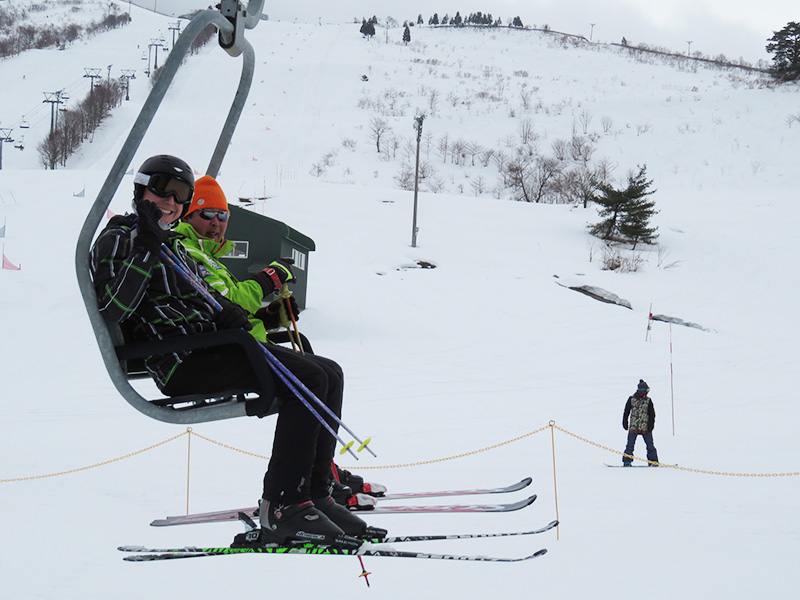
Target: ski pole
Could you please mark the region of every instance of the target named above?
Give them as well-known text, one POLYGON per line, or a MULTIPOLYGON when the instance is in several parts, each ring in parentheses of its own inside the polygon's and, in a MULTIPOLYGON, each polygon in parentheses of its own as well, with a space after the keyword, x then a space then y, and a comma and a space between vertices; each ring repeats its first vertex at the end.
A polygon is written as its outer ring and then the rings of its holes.
MULTIPOLYGON (((292 378, 301 390, 311 398, 315 400, 342 428, 350 434, 359 445, 358 452, 366 448, 375 458, 377 456, 368 445, 371 441, 370 437, 364 442, 325 404, 315 396, 311 390, 301 381, 294 376, 288 368, 284 365, 275 357, 270 354, 265 350, 270 365, 274 365, 288 377, 292 378)), ((354 442, 350 442, 349 444, 345 445, 342 451, 347 450, 349 451, 354 442)))
POLYGON ((284 283, 281 288, 279 296, 284 302, 279 311, 281 325, 284 326, 289 334, 289 338, 293 350, 297 352, 299 347, 300 354, 305 354, 294 314, 291 308, 291 304, 289 299, 292 294, 288 289, 288 285, 284 283), (292 335, 291 324, 294 328, 294 335, 292 335))
MULTIPOLYGON (((281 290, 281 295, 285 300, 285 309, 289 316, 294 332, 294 336, 296 339, 299 350, 301 354, 305 354, 296 319, 289 300, 290 293, 284 296, 284 290, 289 291, 285 283, 281 290)), ((292 339, 291 331, 290 333, 290 339, 292 339)), ((294 348, 294 340, 292 344, 294 348)))
MULTIPOLYGON (((346 450, 358 460, 357 456, 350 450, 354 442, 346 443, 340 437, 301 393, 294 384, 302 384, 278 359, 274 357, 262 345, 262 351, 267 362, 271 369, 287 387, 304 405, 327 430, 343 447, 342 453, 346 450), (278 367, 283 367, 282 373, 278 367)), ((188 270, 171 251, 168 247, 162 245, 161 258, 181 276, 214 308, 218 311, 223 308, 219 303, 198 280, 195 274, 188 270)), ((309 390, 305 388, 310 397, 323 407, 336 419, 339 419, 330 409, 309 390)))
MULTIPOLYGON (((360 444, 359 451, 365 448, 374 456, 378 456, 368 446, 370 438, 365 442, 359 439, 345 423, 326 405, 275 357, 270 354, 267 349, 262 346, 262 351, 269 365, 273 371, 290 390, 312 413, 329 432, 343 447, 342 452, 347 451, 357 459, 359 459, 352 451, 353 442, 345 443, 342 439, 322 417, 299 391, 298 387, 320 406, 360 444)), ((172 268, 188 282, 212 307, 218 311, 223 308, 210 293, 198 280, 197 276, 182 265, 169 248, 162 244, 161 258, 172 268)))

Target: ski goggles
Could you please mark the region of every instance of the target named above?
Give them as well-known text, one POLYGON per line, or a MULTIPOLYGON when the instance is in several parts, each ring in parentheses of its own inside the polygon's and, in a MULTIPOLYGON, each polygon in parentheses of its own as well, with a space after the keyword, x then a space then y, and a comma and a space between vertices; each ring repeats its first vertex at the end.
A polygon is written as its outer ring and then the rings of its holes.
POLYGON ((179 204, 190 204, 193 193, 193 186, 186 182, 167 174, 157 174, 149 175, 141 173, 137 173, 134 179, 134 183, 138 184, 145 185, 148 190, 160 197, 165 198, 172 196, 175 202, 179 204))
POLYGON ((207 208, 205 209, 199 209, 196 211, 203 220, 212 221, 216 216, 221 224, 227 221, 229 217, 229 213, 224 211, 219 211, 219 212, 214 209, 207 208))

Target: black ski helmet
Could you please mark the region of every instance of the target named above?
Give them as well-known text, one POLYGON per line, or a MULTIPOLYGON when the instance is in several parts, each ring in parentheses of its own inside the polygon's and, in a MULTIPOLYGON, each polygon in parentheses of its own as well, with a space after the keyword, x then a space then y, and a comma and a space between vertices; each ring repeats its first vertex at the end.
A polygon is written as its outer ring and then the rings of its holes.
MULTIPOLYGON (((149 176, 156 175, 167 175, 172 178, 185 182, 193 192, 195 183, 192 168, 186 162, 179 158, 171 155, 163 154, 152 156, 143 162, 134 178, 134 199, 138 199, 142 197, 149 181, 149 176)), ((182 204, 182 209, 181 218, 185 215, 189 207, 189 202, 182 204)))

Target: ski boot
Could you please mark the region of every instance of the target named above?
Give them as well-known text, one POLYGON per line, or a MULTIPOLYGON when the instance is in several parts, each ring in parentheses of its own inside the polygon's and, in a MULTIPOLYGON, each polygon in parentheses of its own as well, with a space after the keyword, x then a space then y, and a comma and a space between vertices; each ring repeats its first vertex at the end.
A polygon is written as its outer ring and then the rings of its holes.
POLYGON ((336 479, 340 484, 351 488, 353 494, 358 494, 362 493, 378 497, 384 496, 386 492, 386 487, 381 484, 375 483, 365 482, 363 478, 335 465, 336 471, 336 479))
POLYGON ((352 549, 360 547, 362 541, 345 534, 341 528, 314 506, 311 500, 289 505, 275 505, 263 499, 259 503, 259 519, 260 527, 236 536, 232 547, 275 545, 300 545, 308 543, 318 546, 334 547, 352 549))
POLYGON ((378 540, 385 538, 388 533, 386 529, 369 526, 366 522, 349 510, 334 500, 331 496, 313 500, 314 506, 325 516, 343 531, 345 535, 361 539, 378 540))

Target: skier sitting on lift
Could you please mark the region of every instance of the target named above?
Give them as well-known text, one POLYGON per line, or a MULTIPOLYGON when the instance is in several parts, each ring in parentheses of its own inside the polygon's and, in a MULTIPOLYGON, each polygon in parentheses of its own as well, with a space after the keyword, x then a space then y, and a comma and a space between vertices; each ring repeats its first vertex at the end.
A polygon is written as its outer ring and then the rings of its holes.
MULTIPOLYGON (((217 313, 209 302, 161 259, 161 247, 166 243, 188 270, 202 277, 206 272, 188 257, 182 243, 170 229, 186 213, 195 187, 191 168, 182 159, 160 154, 145 161, 134 178, 134 214, 114 217, 100 234, 91 250, 90 267, 101 313, 123 326, 139 340, 162 340, 170 337, 233 328, 249 328, 248 311, 211 290, 222 309, 217 313)), ((261 530, 258 543, 312 542, 321 545, 357 546, 360 541, 351 536, 381 536, 387 532, 372 527, 332 499, 328 491, 328 478, 336 440, 281 381, 275 381, 281 402, 270 461, 264 479, 262 497, 259 504, 261 530)), ((244 353, 238 346, 175 352, 147 358, 146 367, 160 389, 167 395, 206 393, 251 384, 257 380, 244 353)), ((302 355, 276 345, 264 346, 338 416, 342 408, 343 378, 340 366, 332 360, 314 355, 302 355)), ((276 260, 263 273, 277 289, 294 278, 290 265, 276 260)), ((335 432, 338 423, 327 420, 335 432)))
MULTIPOLYGON (((273 331, 282 325, 281 309, 285 310, 283 298, 276 299, 263 308, 262 303, 276 292, 273 281, 262 271, 242 281, 238 280, 219 259, 230 253, 234 243, 225 238, 231 215, 226 197, 218 182, 208 174, 195 181, 193 198, 180 223, 175 226, 174 231, 181 236, 182 244, 190 257, 207 270, 205 281, 215 291, 246 310, 251 327, 250 332, 260 343, 291 341, 291 331, 279 332, 273 331)), ((376 483, 365 483, 361 477, 336 467, 330 482, 332 496, 338 503, 353 507, 372 508, 374 501, 355 494, 383 495, 386 490, 384 486, 376 483)), ((307 337, 300 334, 293 341, 307 354, 314 354, 307 337)), ((295 321, 299 320, 299 308, 293 296, 288 296, 290 309, 295 321)))

